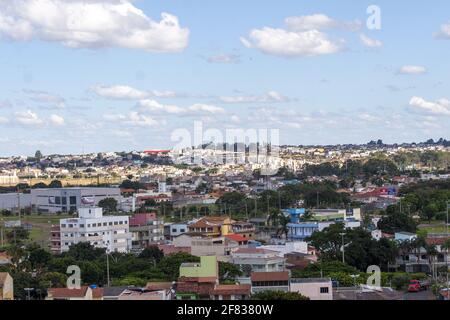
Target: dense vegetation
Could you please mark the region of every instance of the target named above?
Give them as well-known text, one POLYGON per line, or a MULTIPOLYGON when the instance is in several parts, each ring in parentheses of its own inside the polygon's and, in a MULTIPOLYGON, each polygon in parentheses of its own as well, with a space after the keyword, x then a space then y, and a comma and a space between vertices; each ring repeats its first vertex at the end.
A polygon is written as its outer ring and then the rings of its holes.
MULTIPOLYGON (((87 243, 80 243, 72 246, 68 252, 58 255, 52 255, 47 251, 34 244, 23 248, 16 246, 8 248, 8 252, 12 257, 12 265, 0 267, 0 271, 8 271, 14 279, 15 295, 17 299, 25 299, 26 295, 24 288, 35 288, 32 294, 34 298, 45 296, 47 288, 58 287, 65 287, 67 278, 66 269, 72 265, 80 266, 82 284, 103 286, 107 284, 107 259, 105 250, 93 247, 87 243)), ((174 281, 178 279, 180 265, 185 262, 199 262, 199 258, 185 253, 178 253, 166 256, 156 247, 146 248, 138 257, 132 254, 111 253, 109 257, 110 275, 111 285, 121 286, 126 285, 145 286, 148 281, 174 281)), ((219 274, 221 282, 227 282, 242 274, 237 266, 227 263, 219 262, 219 274)))

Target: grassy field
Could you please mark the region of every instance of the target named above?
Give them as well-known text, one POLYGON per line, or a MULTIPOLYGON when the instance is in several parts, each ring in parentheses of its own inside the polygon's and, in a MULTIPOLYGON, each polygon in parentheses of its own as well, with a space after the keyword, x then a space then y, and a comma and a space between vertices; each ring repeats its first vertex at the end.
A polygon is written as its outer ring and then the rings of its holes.
POLYGON ((419 228, 420 230, 424 230, 428 232, 429 233, 444 233, 446 232, 446 228, 445 223, 436 223, 434 224, 420 225, 419 228))
MULTIPOLYGON (((32 225, 32 229, 30 230, 29 241, 31 243, 36 243, 46 248, 49 244, 50 229, 52 224, 59 224, 59 220, 70 217, 69 215, 32 215, 30 216, 22 216, 22 223, 27 223, 32 225)), ((0 225, 3 226, 3 222, 7 221, 11 221, 18 220, 18 216, 12 216, 8 217, 0 216, 0 225)))

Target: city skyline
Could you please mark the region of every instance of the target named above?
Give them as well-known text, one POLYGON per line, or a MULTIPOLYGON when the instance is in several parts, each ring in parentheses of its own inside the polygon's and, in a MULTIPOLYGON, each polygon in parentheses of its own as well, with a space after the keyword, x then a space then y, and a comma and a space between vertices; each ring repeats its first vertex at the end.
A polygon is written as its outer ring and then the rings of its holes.
POLYGON ((357 5, 346 0, 336 4, 326 2, 284 1, 281 7, 278 2, 234 1, 207 3, 196 1, 120 1, 112 0, 72 1, 50 0, 43 1, 22 0, 13 2, 0 0, 0 62, 3 80, 0 89, 1 156, 28 155, 39 149, 45 154, 68 154, 156 148, 170 149, 177 144, 169 139, 173 131, 180 128, 193 129, 194 121, 202 121, 205 128, 280 129, 280 145, 316 145, 362 143, 380 139, 387 143, 416 142, 450 137, 448 123, 450 112, 447 53, 450 48, 450 4, 441 1, 428 8, 427 4, 359 1, 357 5), (370 4, 380 8, 381 30, 369 30, 366 25, 370 4))

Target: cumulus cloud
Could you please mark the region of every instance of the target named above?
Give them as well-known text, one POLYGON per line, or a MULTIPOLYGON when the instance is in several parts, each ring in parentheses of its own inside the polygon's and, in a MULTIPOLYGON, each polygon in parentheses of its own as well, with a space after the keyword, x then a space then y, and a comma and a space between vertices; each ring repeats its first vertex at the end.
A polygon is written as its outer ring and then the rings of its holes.
POLYGON ((379 40, 371 38, 364 34, 360 34, 360 40, 363 45, 369 48, 379 48, 383 46, 383 42, 379 40))
POLYGON ((190 115, 209 114, 222 114, 226 112, 223 108, 212 105, 204 104, 194 104, 188 107, 181 107, 174 105, 168 105, 162 104, 154 100, 147 99, 138 102, 138 108, 141 112, 164 113, 178 115, 190 115))
POLYGON ((147 99, 139 102, 138 105, 142 111, 143 110, 153 112, 163 112, 171 114, 181 114, 186 112, 186 110, 182 108, 175 105, 165 105, 158 102, 154 100, 147 99))
POLYGON ((159 126, 159 122, 153 118, 147 115, 134 111, 127 114, 103 114, 103 118, 109 121, 120 122, 126 125, 136 126, 143 127, 148 127, 159 126))
POLYGON ((247 95, 229 96, 225 96, 219 97, 219 101, 226 103, 255 103, 278 102, 289 102, 290 100, 289 98, 275 91, 270 91, 262 95, 247 95))
POLYGON ((90 92, 91 91, 100 96, 108 99, 129 100, 137 100, 149 98, 153 97, 160 98, 173 98, 182 96, 182 95, 172 91, 163 91, 153 90, 145 91, 141 90, 125 85, 116 85, 110 86, 98 85, 90 88, 90 92))
POLYGON ((336 53, 344 49, 345 41, 342 39, 334 41, 329 39, 328 35, 318 30, 312 30, 297 32, 290 31, 283 29, 266 27, 262 29, 253 29, 247 38, 242 37, 241 41, 247 48, 256 48, 266 54, 288 57, 308 57, 336 53))
POLYGON ((331 39, 327 33, 322 31, 326 29, 338 29, 348 31, 356 31, 360 29, 362 24, 358 21, 348 22, 337 21, 323 14, 313 14, 315 15, 289 17, 284 20, 285 28, 278 28, 266 27, 251 30, 248 37, 241 37, 241 41, 246 47, 259 49, 262 53, 286 57, 309 57, 336 53, 345 49, 345 40, 341 39, 331 39))
POLYGON ((26 41, 35 39, 60 43, 67 47, 76 48, 89 48, 118 47, 144 50, 150 52, 179 52, 187 47, 189 38, 189 29, 181 27, 176 16, 162 12, 160 21, 155 21, 150 18, 141 10, 134 6, 131 0, 67 0, 0 0, 0 33, 9 38, 16 41, 26 41))
POLYGON ((61 126, 65 124, 65 119, 58 115, 54 114, 52 115, 51 115, 49 120, 51 124, 57 126, 61 126))
POLYGON ((413 96, 415 97, 412 97, 409 103, 410 106, 417 109, 433 114, 440 115, 450 116, 450 102, 448 99, 442 98, 435 102, 428 101, 421 97, 413 96))
POLYGON ((398 72, 399 74, 410 75, 417 75, 424 74, 428 71, 427 70, 426 68, 422 66, 411 65, 407 65, 401 67, 398 72))
POLYGON ((30 110, 26 110, 28 111, 20 112, 15 112, 16 121, 21 124, 26 125, 38 125, 43 123, 43 120, 38 117, 38 115, 30 110))
POLYGON ((199 113, 203 113, 220 114, 224 114, 225 112, 225 110, 223 108, 212 105, 204 104, 194 104, 188 108, 188 112, 195 113, 193 114, 199 113))
POLYGON ((356 20, 351 22, 339 21, 331 18, 326 15, 322 14, 312 14, 314 15, 301 16, 289 17, 285 19, 285 23, 290 30, 297 31, 301 31, 313 29, 321 30, 324 29, 341 29, 349 31, 356 31, 361 29, 362 25, 360 21, 356 20))

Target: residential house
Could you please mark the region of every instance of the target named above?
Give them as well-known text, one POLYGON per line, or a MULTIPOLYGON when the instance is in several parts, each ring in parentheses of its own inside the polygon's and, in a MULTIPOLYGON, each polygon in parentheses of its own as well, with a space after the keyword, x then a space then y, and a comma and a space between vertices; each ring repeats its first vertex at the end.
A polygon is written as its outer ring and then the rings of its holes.
POLYGON ((117 300, 145 300, 149 301, 156 300, 172 300, 172 282, 155 282, 153 283, 148 283, 145 288, 128 288, 122 291, 119 295, 117 300))
POLYGON ((218 283, 218 264, 216 256, 204 256, 199 259, 201 259, 200 263, 183 263, 180 267, 180 276, 175 289, 177 300, 185 300, 208 299, 210 298, 210 294, 218 283))
POLYGON ((252 293, 256 293, 264 291, 280 291, 289 292, 289 280, 290 276, 288 271, 282 271, 280 272, 255 272, 251 273, 251 277, 250 277, 252 288, 252 293))
POLYGON ((13 279, 9 273, 5 272, 0 272, 0 300, 14 300, 14 286, 13 279))
POLYGON ((236 235, 239 235, 248 240, 253 240, 255 237, 256 228, 255 227, 252 223, 244 222, 233 222, 231 226, 231 232, 236 235))
POLYGON ((47 295, 46 300, 103 300, 103 288, 92 288, 88 286, 83 286, 78 289, 60 288, 51 288, 47 290, 47 295))
POLYGON ((228 258, 232 250, 241 247, 247 247, 248 240, 239 235, 234 235, 234 234, 221 237, 193 236, 194 235, 184 234, 175 238, 172 243, 177 248, 190 248, 190 252, 192 255, 200 257, 213 255, 222 261, 228 261, 228 258))
POLYGON ((199 235, 211 237, 218 237, 227 235, 232 233, 232 225, 233 221, 228 217, 204 217, 189 225, 188 226, 188 233, 199 235))
POLYGON ((234 264, 239 265, 242 270, 247 270, 254 272, 262 272, 285 271, 285 257, 280 257, 277 251, 270 250, 257 248, 239 248, 231 251, 231 258, 230 262, 234 264))
POLYGON ((187 223, 168 223, 164 225, 164 236, 166 240, 172 240, 176 237, 188 232, 188 227, 187 223))
POLYGON ((248 300, 251 294, 251 284, 232 284, 230 285, 216 285, 210 294, 210 300, 248 300))
POLYGON ((290 279, 290 292, 296 292, 301 294, 307 297, 311 300, 333 300, 333 296, 332 283, 331 278, 310 278, 298 279, 292 278, 294 279, 290 279))

